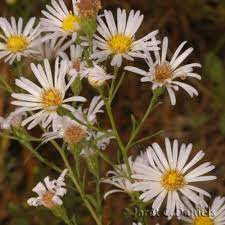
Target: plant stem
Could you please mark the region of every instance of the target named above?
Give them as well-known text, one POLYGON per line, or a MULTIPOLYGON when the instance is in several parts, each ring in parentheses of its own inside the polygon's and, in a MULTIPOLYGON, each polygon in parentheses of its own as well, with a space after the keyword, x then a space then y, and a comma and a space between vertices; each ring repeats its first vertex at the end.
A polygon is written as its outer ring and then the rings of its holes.
POLYGON ((102 225, 102 224, 95 212, 93 208, 87 199, 86 200, 85 194, 79 184, 75 176, 74 175, 73 171, 68 161, 64 151, 53 139, 51 142, 53 145, 59 152, 68 170, 70 175, 71 175, 72 180, 76 188, 80 194, 80 195, 88 210, 89 210, 97 225, 102 225))
POLYGON ((101 91, 100 91, 102 98, 104 101, 104 102, 106 109, 107 113, 109 117, 113 132, 114 135, 116 139, 122 153, 124 161, 126 165, 129 175, 131 175, 131 169, 130 167, 128 158, 126 150, 123 144, 117 129, 114 118, 113 116, 111 107, 109 103, 102 93, 101 91))
POLYGON ((158 98, 160 95, 161 94, 156 91, 154 93, 153 91, 153 96, 147 110, 144 115, 139 124, 131 135, 129 140, 125 148, 126 153, 130 148, 133 142, 140 131, 145 121, 154 108, 158 99, 158 98))
POLYGON ((61 173, 62 171, 61 169, 54 164, 48 161, 41 156, 36 150, 36 149, 33 148, 31 144, 27 142, 21 141, 17 139, 20 143, 29 149, 35 157, 43 163, 47 165, 49 167, 55 170, 56 171, 61 173))

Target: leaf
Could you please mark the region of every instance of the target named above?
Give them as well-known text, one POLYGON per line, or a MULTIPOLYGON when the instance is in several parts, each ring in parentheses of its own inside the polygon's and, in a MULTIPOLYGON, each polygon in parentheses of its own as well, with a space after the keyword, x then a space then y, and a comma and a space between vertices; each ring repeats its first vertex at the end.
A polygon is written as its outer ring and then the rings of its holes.
POLYGON ((82 90, 82 82, 79 77, 79 75, 72 84, 71 87, 72 90, 74 95, 77 96, 79 95, 82 90))
POLYGON ((132 114, 131 114, 132 128, 132 134, 135 130, 137 125, 137 121, 134 115, 132 114))

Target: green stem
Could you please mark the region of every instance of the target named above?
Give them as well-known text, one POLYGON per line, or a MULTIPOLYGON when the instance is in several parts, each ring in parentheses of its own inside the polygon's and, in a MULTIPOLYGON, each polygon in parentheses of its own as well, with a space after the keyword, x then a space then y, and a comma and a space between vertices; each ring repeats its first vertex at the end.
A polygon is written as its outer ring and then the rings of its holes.
POLYGON ((131 135, 129 140, 125 148, 126 153, 130 148, 131 147, 133 142, 137 136, 141 129, 145 121, 154 108, 159 96, 161 95, 157 92, 159 91, 155 91, 154 93, 153 91, 153 96, 147 110, 144 115, 139 124, 132 134, 131 135))
POLYGON ((31 144, 27 142, 21 141, 17 139, 21 144, 28 148, 37 159, 49 167, 56 171, 61 173, 62 171, 61 169, 54 164, 48 161, 41 156, 36 150, 36 149, 33 148, 31 144))
POLYGON ((128 158, 126 150, 123 144, 117 129, 114 118, 113 116, 111 107, 109 103, 105 97, 104 96, 102 92, 100 90, 101 95, 105 105, 107 113, 109 117, 113 132, 114 135, 116 139, 122 153, 124 161, 126 165, 129 175, 131 175, 131 169, 130 167, 128 158))
POLYGON ((112 81, 109 93, 109 100, 108 101, 110 105, 113 99, 113 95, 114 89, 116 82, 116 80, 119 68, 116 66, 114 68, 114 79, 112 81))
POLYGON ((96 157, 97 172, 98 172, 96 179, 96 193, 97 201, 98 209, 98 213, 101 219, 102 217, 102 205, 101 205, 102 203, 100 191, 100 168, 99 159, 97 155, 96 156, 96 157))
POLYGON ((86 200, 85 194, 79 184, 75 176, 74 175, 73 171, 69 163, 65 154, 64 150, 60 148, 58 144, 53 140, 51 142, 53 145, 59 152, 68 170, 74 184, 76 188, 80 194, 80 195, 88 210, 89 210, 97 225, 102 225, 101 221, 100 221, 91 205, 87 199, 86 200))
POLYGON ((109 98, 109 102, 110 106, 113 100, 114 100, 115 96, 116 95, 118 90, 122 83, 125 76, 125 72, 123 72, 121 77, 113 92, 110 99, 109 98))

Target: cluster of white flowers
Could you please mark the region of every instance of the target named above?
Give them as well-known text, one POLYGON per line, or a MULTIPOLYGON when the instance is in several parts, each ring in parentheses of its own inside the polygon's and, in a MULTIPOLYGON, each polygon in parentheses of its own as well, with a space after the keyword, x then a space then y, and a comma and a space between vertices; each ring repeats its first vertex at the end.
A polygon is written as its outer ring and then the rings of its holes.
MULTIPOLYGON (((104 10, 103 14, 97 16, 97 12, 101 7, 98 0, 91 4, 95 8, 87 9, 87 4, 82 6, 82 0, 72 0, 72 11, 67 7, 63 0, 51 0, 51 4, 46 6, 46 10, 42 10, 43 17, 37 25, 36 18, 31 18, 24 27, 22 17, 17 20, 12 16, 9 22, 6 18, 0 18, 0 57, 10 64, 20 61, 22 57, 31 58, 35 61, 30 64, 34 79, 21 76, 15 80, 18 92, 11 93, 14 100, 10 103, 17 107, 6 119, 0 118, 1 128, 7 130, 24 126, 29 130, 39 126, 44 130, 41 142, 45 143, 56 139, 62 139, 70 151, 75 146, 82 146, 80 155, 87 157, 95 153, 95 147, 104 151, 112 139, 118 139, 117 131, 108 129, 105 133, 98 127, 97 115, 104 112, 105 100, 99 96, 94 96, 87 109, 82 105, 88 100, 73 89, 75 84, 79 84, 85 80, 101 94, 107 89, 111 95, 114 90, 117 76, 106 73, 108 58, 115 71, 122 70, 141 75, 141 82, 151 82, 153 90, 163 86, 168 92, 172 105, 176 104, 175 92, 182 88, 192 97, 197 96, 198 92, 195 88, 185 82, 188 77, 201 79, 200 75, 194 72, 194 67, 201 67, 200 63, 181 65, 194 49, 190 47, 181 52, 186 42, 182 42, 176 50, 171 59, 168 59, 168 38, 164 37, 161 43, 157 38, 158 30, 152 31, 140 39, 136 39, 136 34, 142 23, 144 18, 140 11, 131 10, 128 15, 124 9, 117 9, 116 20, 110 10, 104 10), (134 66, 124 66, 124 60, 134 61, 136 57, 146 62, 148 67, 147 71, 134 66), (88 16, 87 21, 92 22, 89 17, 94 17, 98 27, 91 32, 84 25, 84 16, 88 16), (106 84, 112 82, 111 88, 106 84), (22 89, 22 93, 18 88, 22 89)), ((214 166, 209 162, 195 166, 205 156, 204 152, 200 151, 188 162, 192 148, 192 144, 183 144, 179 147, 177 139, 172 142, 166 137, 165 142, 165 151, 155 142, 137 157, 130 156, 127 163, 122 162, 107 173, 107 177, 101 179, 101 183, 106 183, 117 187, 105 193, 104 197, 114 193, 121 192, 136 196, 146 204, 150 204, 153 210, 161 210, 164 201, 168 218, 175 216, 179 211, 194 210, 193 204, 198 205, 203 212, 208 206, 203 196, 211 197, 209 193, 195 185, 196 183, 214 180, 215 176, 205 175, 213 170, 214 166)), ((63 204, 61 199, 67 192, 64 180, 67 170, 64 170, 57 180, 50 181, 48 176, 44 180, 44 184, 40 182, 32 190, 37 193, 39 197, 29 199, 28 204, 34 206, 43 205, 49 209, 63 204)), ((214 200, 211 210, 216 212, 212 215, 202 216, 198 215, 180 216, 182 220, 195 225, 225 225, 225 198, 218 197, 214 200)), ((132 225, 143 225, 139 222, 132 225)))

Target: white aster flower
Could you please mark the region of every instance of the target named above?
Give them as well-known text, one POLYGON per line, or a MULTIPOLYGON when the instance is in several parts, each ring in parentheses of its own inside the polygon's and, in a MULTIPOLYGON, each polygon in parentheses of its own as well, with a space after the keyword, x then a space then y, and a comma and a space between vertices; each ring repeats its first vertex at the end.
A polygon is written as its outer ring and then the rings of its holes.
POLYGON ((187 209, 187 214, 189 215, 184 215, 184 212, 181 216, 181 219, 189 224, 200 225, 224 225, 225 223, 225 197, 221 197, 219 196, 214 199, 214 200, 211 206, 208 210, 206 207, 200 207, 196 205, 194 207, 193 205, 189 200, 185 198, 184 202, 186 203, 187 209))
POLYGON ((193 72, 193 67, 201 67, 200 63, 193 63, 182 66, 180 65, 187 57, 193 50, 193 48, 189 48, 181 54, 180 53, 186 42, 181 43, 175 52, 171 60, 167 61, 168 38, 164 37, 162 45, 162 52, 160 57, 160 51, 154 51, 155 58, 155 62, 148 51, 145 52, 146 56, 146 61, 149 67, 149 71, 147 72, 141 69, 135 67, 129 66, 125 67, 125 71, 126 70, 142 75, 141 82, 152 82, 153 84, 152 88, 153 90, 159 87, 165 86, 169 94, 172 106, 176 104, 176 99, 174 91, 178 91, 180 87, 184 89, 191 97, 198 96, 197 90, 190 85, 183 82, 188 77, 193 77, 198 79, 202 79, 200 75, 193 72), (180 78, 182 81, 177 81, 178 78, 180 78))
POLYGON ((66 42, 66 37, 55 37, 53 38, 48 40, 43 43, 42 44, 42 45, 37 48, 39 52, 38 59, 41 60, 47 59, 49 60, 56 59, 60 54, 66 50, 72 45, 74 41, 71 39, 67 41, 66 42))
POLYGON ((34 187, 32 191, 38 194, 38 197, 35 197, 28 199, 27 203, 31 206, 38 206, 43 205, 48 208, 53 208, 59 205, 62 205, 63 203, 61 199, 66 193, 67 191, 65 187, 65 183, 64 181, 67 170, 65 169, 57 180, 54 180, 50 181, 49 177, 46 177, 44 180, 44 184, 41 182, 40 182, 34 187))
POLYGON ((133 222, 132 225, 141 225, 143 224, 139 222, 137 223, 133 222))
MULTIPOLYGON (((86 66, 86 61, 85 63, 82 59, 83 53, 83 48, 79 45, 71 45, 70 48, 70 57, 68 57, 66 53, 62 52, 60 55, 63 59, 67 59, 68 65, 68 69, 67 73, 69 76, 73 76, 77 77, 78 75, 82 75, 83 71, 84 70, 86 66)), ((81 79, 84 77, 80 76, 81 79)))
MULTIPOLYGON (((107 176, 111 176, 102 180, 102 182, 110 184, 115 186, 119 189, 113 189, 105 193, 104 197, 105 199, 108 195, 119 192, 129 193, 133 192, 132 184, 132 180, 128 179, 129 175, 127 169, 126 164, 119 164, 121 165, 117 165, 115 170, 111 170, 107 172, 107 176)), ((135 174, 135 170, 134 163, 140 162, 142 165, 149 165, 144 163, 146 163, 146 159, 145 159, 147 155, 146 155, 142 153, 140 155, 136 157, 135 161, 132 160, 132 157, 129 157, 129 163, 132 175, 133 174, 135 174)))
POLYGON ((24 112, 19 112, 18 110, 14 110, 16 111, 10 113, 8 117, 4 119, 5 118, 0 117, 0 120, 1 128, 4 129, 8 130, 12 128, 12 127, 16 127, 16 128, 20 127, 24 116, 25 118, 27 114, 24 112))
POLYGON ((13 63, 16 58, 18 62, 19 61, 20 61, 22 56, 28 57, 38 53, 34 48, 36 46, 40 44, 40 42, 39 35, 41 31, 40 29, 40 25, 39 25, 34 28, 34 25, 36 18, 31 18, 26 25, 24 29, 23 28, 23 19, 21 18, 20 17, 17 23, 15 17, 11 17, 11 25, 6 18, 0 18, 0 28, 3 32, 0 35, 0 39, 2 39, 2 42, 0 42, 0 59, 5 57, 5 62, 9 62, 9 65, 13 63))
POLYGON ((143 152, 141 151, 139 155, 136 157, 135 162, 138 163, 145 165, 149 165, 149 162, 146 150, 145 152, 143 152))
POLYGON ((111 11, 105 10, 103 15, 97 17, 98 23, 97 30, 101 36, 95 35, 94 45, 100 50, 96 50, 93 54, 92 57, 100 62, 106 60, 108 56, 112 55, 111 65, 114 66, 120 67, 122 63, 122 58, 129 60, 134 60, 134 57, 144 57, 144 54, 142 53, 143 45, 144 45, 150 50, 157 50, 159 42, 151 39, 159 32, 155 30, 139 40, 135 40, 135 34, 139 28, 143 20, 144 16, 140 14, 140 11, 135 12, 132 9, 128 17, 125 10, 117 9, 117 25, 114 19, 111 11), (102 18, 104 16, 106 23, 105 23, 102 18))
MULTIPOLYGON (((104 136, 106 135, 102 132, 97 132, 95 136, 94 134, 94 139, 97 140, 97 145, 98 149, 103 150, 105 150, 110 143, 111 140, 115 138, 113 135, 104 136)), ((107 132, 110 133, 108 132, 112 132, 112 130, 108 130, 107 132)))
POLYGON ((46 6, 47 10, 48 11, 42 10, 42 14, 47 18, 41 18, 41 24, 43 31, 53 33, 51 34, 46 36, 43 40, 50 39, 53 37, 66 36, 72 36, 72 39, 75 40, 77 35, 77 31, 78 31, 80 27, 79 22, 80 24, 80 19, 78 13, 78 11, 76 5, 77 0, 72 0, 73 10, 74 11, 69 11, 66 6, 63 0, 51 0, 51 6, 49 5, 46 6))
MULTIPOLYGON (((86 121, 87 122, 91 124, 95 124, 97 121, 97 115, 98 113, 102 113, 105 111, 101 109, 104 105, 104 101, 102 99, 101 101, 101 96, 94 96, 92 99, 88 108, 83 109, 82 106, 79 107, 77 111, 77 113, 80 113, 86 121)), ((76 115, 75 116, 76 118, 76 115)))
MULTIPOLYGON (((132 185, 132 184, 128 177, 129 177, 129 175, 127 169, 126 164, 119 164, 118 166, 117 164, 115 170, 112 170, 108 171, 106 175, 111 177, 105 178, 103 178, 101 182, 106 183, 114 186, 118 188, 117 189, 113 189, 105 193, 104 198, 106 198, 110 195, 114 193, 122 192, 123 193, 129 193, 133 192, 132 185)), ((132 171, 133 168, 133 164, 132 157, 129 157, 129 164, 132 171)))
POLYGON ((52 122, 54 127, 54 122, 58 116, 57 111, 60 106, 72 112, 76 110, 71 106, 66 103, 73 102, 83 102, 87 100, 83 97, 79 96, 75 96, 71 97, 65 99, 65 95, 70 86, 74 80, 72 77, 66 85, 65 77, 67 69, 67 62, 64 60, 59 63, 59 58, 57 58, 55 62, 55 67, 54 76, 51 70, 49 62, 46 58, 44 61, 44 67, 40 64, 36 66, 32 62, 31 67, 33 72, 41 87, 37 86, 36 84, 29 80, 23 77, 16 79, 16 85, 21 88, 28 92, 28 94, 14 93, 11 95, 18 100, 12 102, 12 104, 16 105, 21 107, 20 111, 39 111, 27 118, 22 122, 22 127, 29 123, 28 129, 31 129, 41 122, 44 129, 52 122))
MULTIPOLYGON (((110 143, 111 139, 112 139, 116 138, 112 135, 106 135, 105 133, 101 132, 96 132, 92 131, 94 132, 90 132, 90 134, 88 138, 87 139, 88 141, 93 140, 97 140, 97 141, 96 145, 99 150, 105 150, 110 143)), ((88 157, 94 154, 95 152, 95 150, 91 148, 93 147, 87 145, 87 146, 83 148, 80 154, 81 155, 85 157, 88 157)), ((112 131, 110 130, 106 131, 109 133, 112 131)))
POLYGON ((104 104, 104 103, 101 99, 100 101, 100 96, 94 96, 90 104, 89 108, 83 110, 81 106, 76 110, 73 113, 73 117, 74 116, 76 120, 74 120, 66 116, 61 117, 59 116, 56 118, 55 123, 56 124, 53 128, 53 131, 43 134, 44 140, 43 142, 47 142, 53 139, 64 139, 64 141, 72 145, 81 142, 84 138, 87 139, 93 134, 88 130, 88 123, 93 124, 97 122, 96 115, 98 113, 102 113, 103 111, 101 109, 104 104))
POLYGON ((64 117, 58 117, 56 120, 56 125, 53 131, 49 132, 47 132, 43 134, 44 140, 43 142, 45 143, 53 139, 64 139, 64 141, 71 145, 76 144, 83 140, 87 134, 87 127, 82 125, 74 120, 66 116, 62 116, 64 117))
POLYGON ((165 141, 167 155, 167 159, 161 148, 157 143, 153 143, 152 147, 147 147, 147 153, 150 166, 144 165, 140 163, 135 163, 134 166, 135 174, 131 177, 137 181, 132 185, 134 190, 143 192, 140 196, 140 200, 146 202, 154 199, 153 202, 152 209, 158 211, 167 195, 167 201, 166 212, 169 218, 173 216, 176 210, 184 210, 185 207, 179 196, 181 195, 185 196, 193 202, 201 205, 207 207, 207 205, 205 201, 199 197, 197 193, 208 196, 210 196, 207 192, 195 186, 191 185, 192 182, 208 181, 216 179, 216 176, 205 176, 203 175, 211 171, 216 168, 209 162, 202 164, 191 170, 190 169, 204 157, 203 151, 199 151, 189 163, 187 163, 192 148, 192 144, 187 145, 182 144, 179 151, 178 145, 178 141, 175 139, 172 145, 167 137, 165 141))
POLYGON ((83 71, 83 75, 85 78, 86 76, 88 80, 90 85, 96 88, 101 86, 104 85, 107 80, 114 79, 114 76, 107 74, 105 70, 101 67, 94 63, 94 67, 89 68, 85 68, 83 71))

